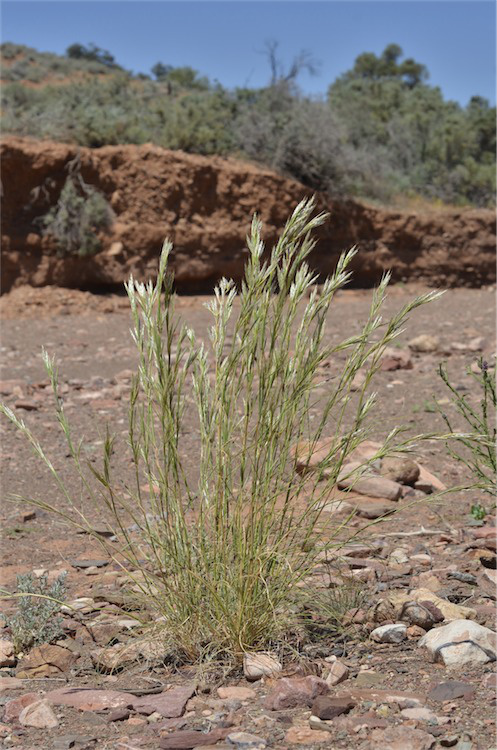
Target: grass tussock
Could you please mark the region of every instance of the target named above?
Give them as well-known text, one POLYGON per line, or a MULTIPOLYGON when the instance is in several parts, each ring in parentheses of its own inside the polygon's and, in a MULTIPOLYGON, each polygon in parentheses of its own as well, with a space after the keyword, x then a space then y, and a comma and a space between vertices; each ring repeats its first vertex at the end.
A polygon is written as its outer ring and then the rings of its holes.
MULTIPOLYGON (((303 201, 294 211, 270 255, 264 253, 261 222, 255 217, 247 240, 249 253, 245 277, 239 292, 232 281, 221 279, 208 306, 212 319, 208 341, 202 342, 175 315, 173 285, 167 266, 172 244, 164 242, 156 283, 141 284, 131 278, 126 286, 133 320, 132 336, 140 358, 130 397, 128 448, 135 477, 133 485, 112 474, 113 436, 107 435, 100 469, 86 462, 69 426, 59 392, 56 361, 44 353, 44 361, 54 389, 57 416, 81 482, 81 494, 105 515, 119 542, 108 545, 129 575, 130 583, 140 594, 168 649, 190 662, 218 658, 237 663, 246 651, 279 647, 303 621, 298 602, 322 551, 337 546, 348 522, 323 511, 324 502, 349 455, 369 434, 376 399, 370 386, 385 348, 399 335, 410 312, 437 296, 432 293, 414 299, 389 320, 382 320, 381 311, 388 285, 387 274, 373 293, 370 312, 359 333, 337 344, 326 344, 325 331, 335 293, 350 280, 349 266, 355 251, 345 252, 318 294, 313 289, 316 279, 306 260, 314 245, 311 232, 326 219, 323 215, 313 217, 314 201, 303 201), (192 479, 185 466, 184 428, 186 410, 194 410, 199 433, 198 476, 192 479), (315 473, 298 473, 295 446, 307 440, 309 456, 323 436, 329 439, 329 452, 315 473), (340 373, 323 384, 328 389, 316 418, 311 417, 321 365, 340 353, 347 355, 340 373), (366 377, 359 393, 352 391, 352 382, 360 369, 366 377)), ((5 405, 0 409, 21 430, 51 472, 66 502, 60 508, 32 500, 92 533, 92 518, 81 509, 78 493, 67 487, 29 428, 5 405)), ((400 429, 391 432, 371 462, 393 451, 406 450, 411 442, 399 438, 400 429)), ((329 604, 334 613, 342 609, 340 596, 329 604)))

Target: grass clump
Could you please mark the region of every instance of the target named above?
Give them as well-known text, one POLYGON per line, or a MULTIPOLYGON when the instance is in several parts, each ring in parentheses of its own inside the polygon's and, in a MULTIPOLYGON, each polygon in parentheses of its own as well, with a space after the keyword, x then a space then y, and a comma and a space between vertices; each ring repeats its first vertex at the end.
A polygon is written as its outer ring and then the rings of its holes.
MULTIPOLYGON (((459 391, 451 384, 445 364, 441 364, 439 368, 440 375, 451 394, 451 403, 467 428, 467 432, 459 432, 453 429, 453 421, 439 406, 438 409, 450 431, 447 447, 448 452, 456 461, 469 469, 472 479, 469 489, 478 490, 492 497, 494 506, 497 492, 496 421, 497 392, 496 385, 496 368, 490 368, 487 362, 480 358, 477 372, 467 369, 479 394, 479 406, 473 406, 467 396, 459 391)), ((471 514, 478 520, 484 518, 486 513, 485 508, 476 502, 471 509, 471 514)))
POLYGON ((18 608, 17 613, 4 619, 11 632, 15 653, 23 652, 35 646, 45 643, 52 643, 64 635, 60 613, 61 604, 66 594, 65 580, 67 575, 64 571, 50 586, 46 573, 37 578, 31 573, 17 576, 17 588, 18 608))
MULTIPOLYGON (((57 415, 82 484, 82 493, 106 513, 107 523, 119 541, 119 553, 112 545, 112 554, 129 574, 130 584, 139 591, 168 648, 188 662, 222 658, 239 664, 245 651, 280 647, 302 624, 299 596, 323 551, 337 546, 347 523, 322 510, 347 456, 369 435, 375 398, 369 388, 384 350, 401 331, 410 311, 436 297, 433 293, 418 297, 385 322, 380 315, 388 284, 387 274, 374 292, 370 312, 360 331, 338 344, 325 344, 325 326, 335 294, 348 282, 354 250, 344 254, 318 294, 311 290, 317 279, 305 261, 315 244, 311 232, 325 220, 323 215, 313 217, 314 201, 302 201, 289 219, 276 246, 266 255, 259 220, 254 218, 247 241, 249 253, 244 282, 238 292, 233 282, 222 278, 208 307, 212 320, 208 341, 203 342, 175 316, 173 282, 167 268, 172 244, 164 242, 156 283, 126 283, 133 320, 132 336, 140 359, 130 396, 128 446, 134 477, 132 483, 114 475, 112 466, 116 443, 111 434, 106 437, 101 468, 83 462, 81 448, 73 439, 59 393, 56 362, 45 353, 45 363, 55 394, 57 415), (186 410, 195 417, 199 438, 196 476, 189 471, 184 429, 186 410), (324 436, 330 446, 316 472, 296 472, 298 461, 307 463, 324 436), (338 376, 322 380, 320 366, 336 356, 346 356, 338 376), (357 394, 351 387, 357 371, 365 372, 365 384, 357 394), (313 418, 319 382, 328 390, 313 418)), ((22 431, 54 477, 67 503, 61 509, 35 499, 31 501, 92 533, 92 523, 28 427, 5 404, 0 409, 22 431)), ((398 439, 400 428, 390 433, 371 461, 409 447, 411 441, 398 439)))
POLYGON ((77 157, 68 164, 68 176, 60 193, 57 203, 45 215, 37 220, 42 227, 43 234, 52 236, 57 242, 57 251, 59 256, 70 254, 82 257, 96 254, 100 251, 102 246, 98 233, 103 230, 108 229, 112 222, 113 213, 108 203, 102 194, 83 180, 80 171, 79 159, 77 157))

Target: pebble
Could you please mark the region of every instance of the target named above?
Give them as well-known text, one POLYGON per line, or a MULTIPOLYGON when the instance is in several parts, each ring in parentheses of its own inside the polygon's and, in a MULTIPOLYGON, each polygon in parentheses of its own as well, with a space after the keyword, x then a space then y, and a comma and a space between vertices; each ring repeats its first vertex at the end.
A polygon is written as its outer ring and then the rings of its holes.
POLYGON ((331 687, 335 686, 346 680, 349 676, 349 668, 341 662, 337 660, 332 664, 328 673, 325 679, 327 684, 331 687))
POLYGON ((10 640, 6 639, 0 639, 0 667, 5 667, 14 666, 16 663, 16 657, 15 657, 13 644, 10 640))
POLYGON ((226 738, 227 743, 233 745, 241 750, 245 750, 249 748, 265 748, 267 744, 266 740, 259 736, 248 733, 246 732, 240 731, 228 734, 226 738))
POLYGON ((278 680, 273 688, 267 696, 264 705, 266 709, 275 711, 302 706, 310 706, 315 698, 320 695, 323 695, 329 692, 329 687, 325 681, 313 675, 301 678, 282 678, 278 680))
POLYGON ((317 697, 313 703, 311 709, 312 715, 317 717, 322 720, 331 720, 340 715, 349 712, 355 707, 356 702, 348 696, 333 697, 325 695, 317 697))

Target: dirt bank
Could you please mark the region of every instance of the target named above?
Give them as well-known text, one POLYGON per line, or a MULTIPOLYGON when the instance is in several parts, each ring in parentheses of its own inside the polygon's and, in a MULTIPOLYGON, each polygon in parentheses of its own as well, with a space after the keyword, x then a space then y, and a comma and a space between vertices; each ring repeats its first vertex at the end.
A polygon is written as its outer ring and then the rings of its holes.
MULTIPOLYGON (((33 221, 55 203, 66 175, 66 165, 76 154, 76 146, 18 138, 5 138, 1 146, 3 197, 2 226, 2 271, 4 291, 25 284, 36 286, 52 285, 109 290, 121 285, 131 272, 140 279, 154 274, 163 237, 169 236, 174 244, 173 265, 179 292, 208 291, 223 274, 240 280, 246 257, 244 246, 252 212, 257 211, 263 219, 266 243, 270 247, 295 204, 310 192, 299 183, 242 161, 190 155, 149 145, 80 149, 82 177, 104 193, 116 214, 111 232, 103 238, 103 250, 92 258, 58 258, 53 243, 41 236, 33 221)), ((354 284, 366 287, 375 283, 385 269, 391 269, 395 281, 421 281, 434 286, 480 286, 495 281, 495 213, 489 210, 465 209, 423 213, 379 209, 351 201, 334 201, 320 194, 318 207, 331 212, 331 220, 322 230, 311 263, 322 275, 334 268, 338 254, 356 243, 360 250, 354 269, 354 284)))

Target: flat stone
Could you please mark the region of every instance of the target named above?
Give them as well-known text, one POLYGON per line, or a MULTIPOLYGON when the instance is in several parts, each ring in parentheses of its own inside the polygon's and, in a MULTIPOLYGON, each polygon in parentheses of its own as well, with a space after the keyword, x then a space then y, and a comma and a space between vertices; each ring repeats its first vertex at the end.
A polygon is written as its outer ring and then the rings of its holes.
POLYGON ((425 701, 425 697, 414 693, 384 689, 375 688, 369 689, 354 688, 342 694, 337 694, 336 697, 342 697, 349 698, 357 702, 371 702, 391 704, 395 704, 402 708, 413 708, 422 706, 425 701))
POLYGON ((347 696, 337 697, 333 697, 325 695, 321 695, 316 698, 313 703, 311 709, 312 714, 322 720, 331 720, 340 715, 348 712, 354 708, 356 704, 354 700, 347 696))
POLYGON ((372 640, 383 643, 389 643, 398 644, 407 638, 407 626, 402 623, 397 623, 395 624, 389 624, 381 626, 373 630, 370 634, 372 640))
POLYGON ((46 693, 45 699, 50 703, 54 705, 63 705, 73 707, 83 711, 101 711, 107 709, 122 709, 127 707, 131 704, 134 697, 128 693, 109 690, 103 690, 88 688, 76 688, 66 687, 46 693))
POLYGON ((18 678, 12 677, 0 677, 0 693, 9 690, 16 690, 24 688, 24 682, 18 678))
POLYGON ((33 727, 41 729, 51 729, 57 727, 59 723, 52 709, 46 700, 39 700, 29 704, 23 709, 19 715, 19 722, 24 726, 33 727))
POLYGON ((255 699, 257 694, 253 689, 241 686, 232 686, 230 687, 220 687, 217 691, 219 698, 226 700, 238 700, 242 701, 255 699))
POLYGON ((322 743, 329 743, 330 739, 330 735, 328 731, 314 729, 310 726, 293 726, 285 733, 285 742, 292 745, 314 745, 322 743))
POLYGON ((264 705, 266 709, 275 711, 302 706, 311 706, 315 698, 320 695, 324 695, 329 692, 329 687, 325 681, 320 678, 311 675, 303 678, 283 678, 278 681, 266 698, 264 705))
POLYGON ((72 567, 79 569, 85 569, 93 567, 99 568, 104 567, 108 565, 110 561, 107 559, 100 559, 78 560, 74 559, 69 561, 72 567))
POLYGON ((386 676, 383 674, 375 672, 371 670, 365 670, 359 672, 353 683, 355 688, 369 688, 374 687, 383 683, 386 681, 386 676))
POLYGON ((131 696, 128 702, 138 713, 149 715, 155 712, 159 713, 163 718, 178 718, 184 713, 186 704, 195 692, 195 686, 192 685, 174 687, 157 695, 151 695, 139 697, 131 696))
POLYGON ((400 725, 401 726, 390 726, 383 730, 373 730, 368 743, 364 746, 364 750, 430 750, 434 747, 436 740, 433 736, 422 730, 400 725))
POLYGON ((429 699, 437 702, 450 701, 459 698, 463 698, 466 700, 472 700, 475 696, 476 692, 474 687, 470 684, 454 680, 450 680, 438 684, 429 691, 428 696, 429 699))
POLYGON ((392 347, 386 347, 380 362, 380 370, 385 371, 395 371, 399 369, 411 370, 413 366, 410 350, 404 349, 400 349, 392 347))
POLYGON ((376 476, 369 476, 356 479, 353 476, 348 478, 343 478, 337 482, 339 489, 353 489, 354 492, 362 495, 394 501, 399 500, 402 495, 402 486, 398 483, 384 477, 376 476))
POLYGON ((226 736, 226 741, 231 745, 244 750, 247 748, 265 748, 267 743, 262 737, 241 731, 232 732, 226 736))
POLYGON ((402 709, 401 712, 402 717, 411 720, 428 723, 434 725, 438 725, 438 720, 435 714, 429 709, 425 707, 418 707, 420 708, 402 709))
POLYGON ((457 667, 466 664, 488 663, 496 660, 496 636, 495 632, 472 621, 466 620, 455 620, 446 625, 429 631, 419 642, 419 647, 425 647, 431 655, 434 661, 441 661, 447 666, 457 667))
POLYGON ((159 740, 158 747, 167 750, 190 750, 197 747, 208 745, 214 745, 221 740, 225 739, 227 735, 235 731, 231 728, 216 728, 206 733, 188 730, 181 730, 174 732, 159 740))

